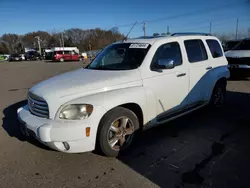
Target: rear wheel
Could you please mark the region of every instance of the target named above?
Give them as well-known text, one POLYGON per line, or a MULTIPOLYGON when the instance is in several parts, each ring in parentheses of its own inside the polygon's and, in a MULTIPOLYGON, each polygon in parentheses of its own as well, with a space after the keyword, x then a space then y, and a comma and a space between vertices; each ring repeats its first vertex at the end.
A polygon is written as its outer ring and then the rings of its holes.
POLYGON ((214 107, 222 107, 225 102, 226 94, 226 81, 220 81, 218 82, 217 82, 213 90, 213 91, 210 101, 210 105, 214 107))
POLYGON ((134 138, 136 130, 140 129, 139 128, 139 122, 137 117, 133 112, 128 109, 121 107, 117 107, 107 113, 102 119, 98 129, 97 140, 97 146, 96 144, 97 149, 107 156, 112 157, 116 157, 119 153, 119 152, 124 150, 130 146, 134 138))
POLYGON ((64 58, 60 58, 60 60, 59 58, 60 62, 64 62, 64 58))

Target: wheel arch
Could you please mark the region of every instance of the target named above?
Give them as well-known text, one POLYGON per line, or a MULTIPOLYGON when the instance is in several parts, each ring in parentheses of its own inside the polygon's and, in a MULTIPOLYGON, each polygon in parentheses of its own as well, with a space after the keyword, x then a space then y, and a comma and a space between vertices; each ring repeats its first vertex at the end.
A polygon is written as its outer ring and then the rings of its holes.
POLYGON ((140 129, 142 129, 144 124, 144 118, 143 111, 140 105, 136 103, 132 102, 128 102, 130 103, 126 103, 118 105, 110 109, 104 114, 100 120, 98 127, 99 127, 102 121, 106 114, 118 107, 122 107, 130 110, 137 116, 139 123, 140 129))
POLYGON ((218 79, 214 86, 214 88, 216 84, 220 83, 226 86, 227 84, 227 78, 226 77, 222 77, 218 79))
POLYGON ((107 111, 106 112, 101 118, 98 125, 97 129, 97 133, 95 141, 95 151, 99 152, 101 151, 101 154, 105 154, 106 155, 104 151, 102 150, 101 150, 101 146, 99 142, 99 140, 101 132, 101 125, 103 121, 104 121, 107 114, 113 110, 119 107, 120 107, 131 110, 137 117, 139 122, 139 130, 142 130, 143 124, 143 113, 142 109, 139 104, 138 104, 131 102, 132 103, 127 103, 121 104, 112 108, 107 111))
POLYGON ((216 83, 214 83, 211 91, 210 90, 209 101, 211 99, 214 89, 217 84, 223 84, 226 88, 227 84, 227 78, 223 76, 221 77, 218 79, 216 79, 218 80, 214 82, 216 83))
POLYGON ((144 121, 143 113, 142 109, 139 104, 135 103, 126 103, 121 105, 117 106, 119 107, 122 107, 130 110, 137 116, 139 123, 140 129, 144 128, 143 127, 144 121))

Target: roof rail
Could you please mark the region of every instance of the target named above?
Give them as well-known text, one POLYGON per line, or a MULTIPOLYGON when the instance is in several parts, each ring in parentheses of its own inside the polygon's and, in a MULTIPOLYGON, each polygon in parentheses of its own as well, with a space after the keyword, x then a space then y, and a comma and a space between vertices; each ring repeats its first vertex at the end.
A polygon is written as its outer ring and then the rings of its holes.
POLYGON ((166 37, 165 35, 158 35, 156 36, 143 36, 135 38, 131 38, 134 39, 151 39, 155 38, 166 37))
POLYGON ((186 35, 196 35, 209 36, 213 36, 209 33, 198 33, 188 32, 184 32, 182 33, 174 33, 170 35, 172 36, 181 35, 185 36, 186 35))

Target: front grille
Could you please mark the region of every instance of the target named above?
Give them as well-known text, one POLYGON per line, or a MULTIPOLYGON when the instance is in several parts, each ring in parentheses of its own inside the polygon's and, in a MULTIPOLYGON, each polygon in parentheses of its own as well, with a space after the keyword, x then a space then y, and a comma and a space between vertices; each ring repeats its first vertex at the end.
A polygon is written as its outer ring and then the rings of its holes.
POLYGON ((49 110, 47 102, 42 98, 35 95, 33 93, 29 92, 28 95, 27 99, 28 101, 28 106, 31 113, 39 117, 45 118, 49 118, 49 110))
POLYGON ((227 57, 228 63, 229 64, 235 64, 246 65, 250 65, 250 57, 246 57, 238 58, 227 57))

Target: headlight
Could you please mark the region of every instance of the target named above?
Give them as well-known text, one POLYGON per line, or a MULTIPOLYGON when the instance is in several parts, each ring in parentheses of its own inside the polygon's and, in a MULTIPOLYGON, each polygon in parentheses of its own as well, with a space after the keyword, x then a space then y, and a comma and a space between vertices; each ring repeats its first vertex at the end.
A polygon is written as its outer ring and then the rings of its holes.
POLYGON ((62 109, 59 115, 59 118, 62 119, 76 120, 80 120, 88 118, 91 114, 93 110, 93 106, 88 104, 70 104, 72 105, 68 105, 62 109))

